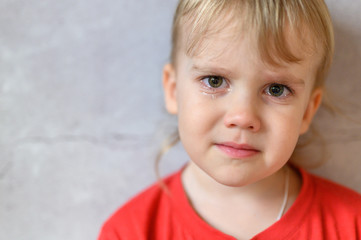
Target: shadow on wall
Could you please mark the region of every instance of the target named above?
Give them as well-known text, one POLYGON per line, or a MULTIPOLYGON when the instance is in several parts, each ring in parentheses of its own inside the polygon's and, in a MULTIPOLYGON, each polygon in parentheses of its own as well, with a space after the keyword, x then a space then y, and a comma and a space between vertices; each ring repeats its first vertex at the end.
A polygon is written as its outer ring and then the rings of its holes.
POLYGON ((360 116, 361 108, 361 95, 359 94, 361 90, 361 30, 350 26, 334 23, 336 48, 335 51, 334 63, 331 70, 328 81, 328 86, 335 101, 338 107, 347 113, 357 116, 360 116))
POLYGON ((332 114, 324 108, 321 108, 316 117, 314 123, 315 127, 325 139, 327 143, 341 143, 357 141, 361 141, 361 94, 360 96, 361 88, 361 31, 357 32, 356 29, 350 26, 334 23, 335 33, 335 53, 333 65, 326 81, 326 96, 328 96, 332 107, 337 110, 332 114))
MULTIPOLYGON (((335 50, 334 61, 328 77, 326 81, 326 98, 329 98, 331 106, 337 111, 333 114, 324 107, 321 107, 314 120, 313 125, 314 128, 328 144, 333 143, 342 143, 356 141, 361 141, 361 94, 360 96, 361 88, 361 31, 357 32, 352 26, 342 25, 334 22, 335 38, 335 50)), ((322 142, 316 136, 315 143, 316 147, 322 146, 322 142)), ((307 146, 305 150, 307 153, 309 147, 307 146)), ((307 139, 313 137, 311 136, 306 136, 307 139)))

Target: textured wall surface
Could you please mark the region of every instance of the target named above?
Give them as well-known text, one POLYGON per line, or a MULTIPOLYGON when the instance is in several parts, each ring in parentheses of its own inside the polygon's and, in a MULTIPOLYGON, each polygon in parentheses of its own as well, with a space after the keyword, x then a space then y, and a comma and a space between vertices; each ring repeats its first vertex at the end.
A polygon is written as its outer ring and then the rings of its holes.
MULTIPOLYGON (((131 196, 154 181, 153 159, 162 137, 167 116, 164 111, 160 80, 162 66, 168 60, 171 21, 176 0, 115 1, 85 0, 31 0, 0 0, 0 212, 0 239, 33 240, 63 240, 95 239, 102 223, 114 210, 131 196)), ((361 36, 360 19, 361 2, 352 0, 327 0, 334 20, 336 33, 336 60, 329 79, 328 87, 339 107, 344 111, 346 116, 360 122, 361 116, 361 36)), ((360 158, 361 152, 361 123, 357 124, 339 115, 335 117, 321 110, 316 125, 326 140, 328 162, 313 171, 361 192, 360 158)), ((180 147, 176 147, 162 161, 162 173, 166 174, 182 165, 188 159, 180 147)), ((321 154, 316 145, 304 154, 306 158, 318 158, 321 154)))

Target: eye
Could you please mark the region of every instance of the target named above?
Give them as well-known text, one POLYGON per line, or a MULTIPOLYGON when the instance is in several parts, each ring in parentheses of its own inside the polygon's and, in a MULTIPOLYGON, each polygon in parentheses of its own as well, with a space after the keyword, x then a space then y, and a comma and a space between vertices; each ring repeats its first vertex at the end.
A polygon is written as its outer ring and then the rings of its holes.
POLYGON ((206 87, 214 89, 223 88, 227 87, 227 85, 228 85, 226 81, 223 77, 219 76, 209 76, 204 78, 200 81, 204 83, 206 87))
POLYGON ((282 84, 273 83, 268 86, 265 91, 267 92, 265 93, 271 96, 279 98, 286 97, 290 94, 292 93, 288 87, 282 84))

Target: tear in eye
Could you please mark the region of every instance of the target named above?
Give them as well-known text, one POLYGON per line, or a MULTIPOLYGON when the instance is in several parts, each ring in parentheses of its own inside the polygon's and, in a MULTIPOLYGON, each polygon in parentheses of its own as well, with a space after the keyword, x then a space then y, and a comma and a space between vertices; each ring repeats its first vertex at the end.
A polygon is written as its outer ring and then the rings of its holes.
POLYGON ((230 87, 229 82, 223 77, 215 75, 209 75, 211 76, 206 76, 200 79, 200 89, 203 93, 210 94, 223 94, 228 92, 231 90, 230 87))

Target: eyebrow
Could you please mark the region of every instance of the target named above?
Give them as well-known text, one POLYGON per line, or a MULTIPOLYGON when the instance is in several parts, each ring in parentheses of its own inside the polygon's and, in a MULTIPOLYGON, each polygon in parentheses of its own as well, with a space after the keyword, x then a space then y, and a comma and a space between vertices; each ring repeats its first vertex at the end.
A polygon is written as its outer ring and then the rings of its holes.
POLYGON ((288 82, 292 82, 292 84, 300 85, 304 86, 306 85, 304 79, 300 78, 297 77, 290 73, 273 73, 265 75, 269 77, 275 79, 280 79, 278 80, 282 83, 283 82, 287 83, 288 82))
MULTIPOLYGON (((221 75, 225 77, 229 77, 231 78, 236 74, 232 71, 226 68, 220 66, 216 66, 208 65, 203 66, 200 64, 193 64, 190 70, 211 75, 221 75)), ((276 79, 281 83, 288 83, 292 82, 292 84, 306 86, 305 81, 301 78, 299 78, 290 73, 281 73, 272 72, 270 73, 263 73, 266 77, 266 79, 276 79)))
POLYGON ((202 72, 209 74, 221 75, 226 76, 231 76, 236 75, 232 71, 226 68, 218 66, 205 66, 194 64, 193 64, 190 70, 204 73, 202 72))

